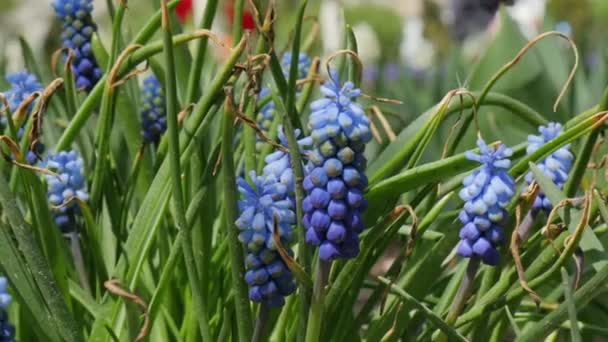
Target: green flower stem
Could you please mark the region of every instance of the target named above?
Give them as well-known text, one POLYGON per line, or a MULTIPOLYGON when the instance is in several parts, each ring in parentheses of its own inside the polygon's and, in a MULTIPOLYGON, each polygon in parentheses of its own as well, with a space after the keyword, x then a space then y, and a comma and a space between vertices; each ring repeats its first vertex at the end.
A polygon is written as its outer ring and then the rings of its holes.
MULTIPOLYGON (((256 170, 256 164, 257 166, 256 157, 256 133, 253 128, 248 125, 244 125, 243 130, 242 136, 244 148, 245 170, 248 170, 244 173, 249 182, 250 180, 249 171, 256 170)), ((245 101, 249 101, 246 106, 245 116, 249 119, 255 122, 255 110, 256 106, 255 102, 255 96, 251 96, 245 101)))
POLYGON ((234 6, 234 11, 233 30, 232 34, 234 43, 239 42, 243 34, 243 30, 242 21, 244 9, 244 0, 233 0, 234 6))
MULTIPOLYGON (((195 102, 195 98, 200 94, 200 83, 202 71, 207 49, 208 41, 208 37, 203 37, 196 43, 195 54, 192 67, 190 71, 190 76, 188 80, 188 84, 185 104, 189 104, 195 102)), ((208 0, 205 9, 202 19, 199 27, 203 29, 210 29, 213 23, 217 9, 218 0, 208 0)))
POLYGON ((201 291, 201 285, 198 274, 191 245, 191 231, 186 219, 186 213, 183 190, 181 183, 182 175, 180 161, 180 152, 177 116, 179 111, 178 105, 176 78, 170 18, 166 0, 161 0, 162 14, 162 27, 165 56, 165 69, 167 116, 169 143, 169 160, 171 167, 171 178, 173 182, 173 191, 172 196, 176 211, 179 230, 184 230, 184 237, 180 240, 189 281, 192 292, 193 304, 203 341, 211 341, 211 335, 209 326, 207 302, 205 297, 201 291))
MULTIPOLYGON (((466 304, 472 293, 474 282, 474 280, 480 265, 480 260, 477 258, 471 258, 468 262, 467 268, 457 293, 453 301, 447 316, 446 318, 446 322, 449 326, 453 326, 459 316, 462 312, 466 304)), ((447 336, 443 333, 438 340, 442 341, 447 341, 447 336)))
POLYGON ((266 330, 268 322, 270 312, 270 308, 266 305, 262 304, 259 309, 258 315, 256 321, 254 333, 252 338, 252 342, 259 342, 263 341, 266 334, 266 330))
MULTIPOLYGON (((107 81, 107 73, 97 83, 80 107, 78 111, 71 120, 56 144, 56 151, 68 149, 71 144, 84 126, 96 107, 98 106, 102 99, 102 95, 104 92, 104 86, 107 81)), ((130 70, 142 62, 156 54, 162 52, 163 46, 162 41, 155 41, 135 51, 125 60, 118 73, 118 77, 122 77, 130 70)), ((195 39, 203 37, 195 31, 194 32, 175 35, 173 38, 173 45, 183 44, 195 39)))
POLYGON ((224 196, 226 234, 229 241, 232 283, 235 296, 236 317, 238 330, 238 337, 241 342, 250 342, 253 328, 247 288, 244 278, 244 259, 242 246, 238 239, 238 230, 234 223, 237 219, 238 211, 236 206, 237 200, 237 195, 235 173, 233 155, 233 143, 234 139, 233 124, 235 116, 232 100, 229 94, 224 103, 224 116, 222 120, 222 172, 224 196))
MULTIPOLYGON (((541 320, 537 322, 528 329, 524 331, 522 335, 517 338, 517 341, 525 342, 532 341, 541 341, 553 331, 560 328, 561 323, 568 318, 568 302, 563 302, 559 307, 548 314, 541 320)), ((601 290, 605 285, 608 280, 608 265, 606 265, 578 290, 574 293, 573 298, 574 305, 579 308, 584 307, 597 296, 603 293, 601 290)))
POLYGON ((331 262, 326 262, 319 259, 317 269, 317 276, 314 285, 314 290, 308 318, 305 342, 317 342, 321 340, 320 337, 323 320, 325 295, 326 295, 326 288, 328 281, 331 268, 331 262))

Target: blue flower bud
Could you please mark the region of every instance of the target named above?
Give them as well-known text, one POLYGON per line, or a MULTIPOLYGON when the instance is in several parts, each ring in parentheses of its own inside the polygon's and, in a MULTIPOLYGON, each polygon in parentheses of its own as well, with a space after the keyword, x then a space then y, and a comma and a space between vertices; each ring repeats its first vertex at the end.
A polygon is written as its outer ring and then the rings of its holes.
POLYGON ((93 8, 92 0, 53 0, 53 7, 58 18, 61 22, 63 27, 62 40, 63 47, 71 49, 75 57, 72 63, 72 69, 74 73, 77 88, 89 92, 101 77, 103 73, 94 56, 91 47, 91 41, 93 33, 97 32, 97 27, 93 20, 91 15, 93 8))
POLYGON ((480 150, 480 155, 469 151, 465 154, 468 159, 476 161, 482 164, 481 168, 464 178, 463 183, 464 187, 459 192, 460 198, 465 201, 463 210, 458 214, 462 225, 459 236, 461 240, 458 246, 457 251, 460 256, 480 258, 484 264, 495 265, 499 263, 499 254, 497 249, 504 241, 502 226, 507 217, 507 213, 505 209, 515 192, 514 181, 506 170, 510 165, 509 157, 512 155, 512 151, 504 145, 494 148, 488 145, 480 138, 477 143, 480 150))
POLYGON ((75 222, 76 218, 79 213, 79 206, 72 200, 73 196, 85 202, 89 199, 86 181, 84 174, 84 161, 74 149, 70 151, 61 151, 55 154, 49 154, 43 162, 41 166, 50 170, 57 175, 45 175, 48 188, 47 197, 54 213, 55 221, 59 228, 65 233, 75 230, 75 222))
POLYGON ((158 80, 153 74, 144 80, 143 87, 141 92, 143 101, 142 102, 141 116, 142 122, 142 132, 144 142, 157 144, 160 140, 161 136, 165 132, 167 127, 165 99, 160 82, 158 80))
MULTIPOLYGON (((570 150, 570 144, 561 147, 539 163, 537 165, 544 175, 551 179, 556 186, 561 189, 564 185, 568 178, 568 174, 572 166, 574 156, 570 150)), ((546 126, 540 126, 538 129, 541 135, 529 135, 528 140, 527 155, 532 153, 548 142, 556 138, 562 131, 562 126, 558 123, 551 122, 546 126)), ((546 212, 550 212, 553 206, 549 199, 545 195, 544 193, 540 192, 535 200, 533 204, 533 210, 536 211, 542 210, 546 212)), ((524 178, 529 184, 533 182, 534 176, 530 171, 524 178)))

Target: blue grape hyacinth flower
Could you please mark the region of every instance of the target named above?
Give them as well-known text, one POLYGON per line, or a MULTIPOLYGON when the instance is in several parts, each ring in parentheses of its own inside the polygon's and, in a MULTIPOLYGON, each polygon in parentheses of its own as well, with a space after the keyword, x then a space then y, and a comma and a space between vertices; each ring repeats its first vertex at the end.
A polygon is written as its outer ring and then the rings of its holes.
MULTIPOLYGON (((288 198, 293 201, 294 192, 295 190, 294 175, 291 163, 291 155, 287 152, 282 150, 278 150, 265 157, 265 162, 266 164, 263 169, 263 175, 268 176, 272 175, 281 183, 287 187, 288 198)), ((302 154, 306 154, 308 150, 312 145, 312 139, 309 137, 304 137, 298 140, 298 145, 302 154)), ((288 147, 289 145, 282 126, 278 126, 278 132, 279 139, 282 145, 288 147)), ((294 131, 296 138, 300 136, 301 132, 298 128, 294 131)))
POLYGON ((165 132, 167 127, 165 98, 162 89, 161 84, 153 74, 144 80, 142 91, 142 98, 143 100, 141 113, 143 138, 145 143, 152 143, 157 144, 160 140, 161 136, 165 132))
POLYGON ((8 282, 6 278, 0 276, 0 342, 15 342, 15 330, 14 326, 10 323, 7 310, 12 301, 12 296, 8 292, 8 282))
MULTIPOLYGON (((311 59, 306 53, 300 52, 298 57, 298 61, 297 78, 302 79, 306 77, 310 68, 311 64, 311 59)), ((283 73, 286 78, 290 76, 289 75, 291 65, 292 53, 290 52, 285 52, 281 59, 281 66, 283 73)))
POLYGON ((250 288, 249 295, 251 300, 273 306, 283 306, 284 298, 295 291, 296 285, 292 274, 280 255, 273 238, 274 224, 276 219, 279 237, 287 253, 293 254, 287 246, 294 238, 293 226, 295 222, 295 215, 291 201, 287 197, 287 187, 278 180, 274 175, 259 176, 252 170, 250 175, 253 185, 249 184, 244 178, 237 179, 238 188, 243 197, 239 202, 240 215, 235 224, 240 229, 239 240, 244 244, 247 255, 245 279, 250 288))
POLYGON ((482 163, 481 168, 464 178, 463 183, 464 187, 459 193, 460 198, 465 202, 464 207, 459 214, 459 218, 463 226, 460 231, 460 241, 457 251, 460 256, 471 258, 480 258, 482 262, 488 265, 497 265, 499 261, 499 254, 497 247, 503 244, 504 238, 503 228, 508 214, 505 209, 515 192, 514 179, 506 172, 510 165, 511 149, 502 144, 495 148, 487 145, 481 138, 476 144, 480 150, 479 154, 468 151, 465 155, 468 159, 482 163))
MULTIPOLYGON (((570 144, 561 147, 539 163, 537 165, 549 179, 551 179, 556 186, 561 189, 564 185, 568 178, 568 174, 572 167, 574 157, 570 150, 570 144)), ((531 154, 547 143, 555 138, 562 133, 562 126, 558 123, 552 122, 538 128, 540 135, 528 135, 528 141, 527 154, 531 154)), ((533 212, 544 211, 547 213, 550 212, 553 206, 549 199, 540 191, 532 205, 533 212)), ((524 177, 528 184, 534 182, 534 175, 530 172, 524 177)))
MULTIPOLYGON (((4 92, 4 94, 8 102, 11 112, 15 112, 22 102, 30 95, 35 92, 44 90, 36 76, 26 71, 22 71, 6 75, 6 80, 10 83, 11 87, 8 91, 4 92)), ((2 116, 2 124, 6 126, 6 118, 2 116)), ((33 109, 33 104, 29 104, 28 113, 33 109)))
MULTIPOLYGON (((26 71, 20 71, 22 72, 13 73, 6 76, 6 80, 10 83, 11 87, 8 91, 4 92, 4 96, 6 97, 11 113, 15 113, 23 101, 34 92, 42 91, 43 88, 36 76, 26 71)), ((38 158, 38 156, 44 152, 44 146, 42 143, 38 143, 35 147, 35 151, 27 150, 26 159, 29 164, 34 164, 38 158)), ((0 117, 0 128, 5 130, 8 125, 7 117, 4 115, 0 117)), ((17 129, 17 138, 21 138, 24 132, 25 119, 17 129)), ((34 105, 32 102, 26 110, 25 120, 32 110, 34 105)))
POLYGON ((61 151, 55 154, 49 154, 44 162, 43 166, 57 174, 58 175, 45 175, 48 187, 47 197, 50 204, 53 208, 55 221, 64 234, 71 232, 75 229, 75 220, 79 212, 79 208, 77 204, 70 200, 74 197, 86 202, 89 198, 86 181, 84 173, 84 162, 76 150, 69 151, 61 151))
MULTIPOLYGON (((256 117, 256 121, 258 125, 263 131, 267 132, 271 129, 272 123, 276 114, 276 108, 275 103, 271 100, 262 107, 256 117)), ((304 53, 300 53, 298 63, 298 79, 304 78, 307 76, 311 63, 310 57, 304 53)), ((291 59, 291 52, 286 52, 281 59, 281 65, 284 76, 289 78, 289 74, 291 59)), ((267 87, 262 87, 258 96, 258 102, 264 99, 270 94, 271 90, 267 87)), ((256 149, 260 150, 263 143, 258 137, 256 144, 256 149)))
POLYGON ((359 234, 364 228, 362 213, 367 208, 367 202, 363 195, 363 191, 367 184, 367 178, 365 174, 366 161, 363 155, 365 144, 371 140, 370 123, 361 105, 354 101, 361 93, 351 81, 341 85, 336 73, 332 72, 331 79, 320 88, 325 97, 315 101, 310 106, 312 111, 308 123, 314 148, 309 154, 309 172, 303 183, 307 195, 303 203, 305 215, 303 220, 306 231, 306 242, 319 247, 319 257, 326 262, 338 258, 352 258, 359 254, 359 234))
POLYGON ((76 87, 87 92, 91 90, 102 76, 102 71, 97 62, 92 51, 91 40, 93 35, 96 31, 97 27, 92 18, 93 3, 92 0, 54 0, 52 5, 58 18, 62 23, 63 28, 62 35, 62 44, 64 48, 68 48, 72 50, 74 54, 72 69, 75 75, 76 87))

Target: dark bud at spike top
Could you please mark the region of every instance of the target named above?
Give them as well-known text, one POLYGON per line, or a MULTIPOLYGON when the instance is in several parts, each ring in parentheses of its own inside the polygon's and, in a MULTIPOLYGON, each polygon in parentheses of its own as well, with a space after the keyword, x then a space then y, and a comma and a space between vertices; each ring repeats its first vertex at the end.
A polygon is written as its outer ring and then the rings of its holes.
POLYGON ((89 92, 101 77, 103 73, 94 56, 91 46, 92 35, 97 31, 97 27, 93 20, 91 15, 93 8, 92 0, 54 0, 52 5, 57 16, 63 25, 62 40, 63 47, 71 49, 74 54, 72 69, 74 73, 77 88, 89 92))
POLYGON ((167 129, 165 98, 161 86, 157 78, 152 75, 144 80, 142 91, 142 107, 141 111, 142 127, 142 131, 144 142, 157 144, 160 140, 161 136, 167 129))
MULTIPOLYGON (((572 166, 574 156, 570 150, 570 144, 561 147, 539 163, 537 165, 543 172, 545 176, 549 177, 557 187, 561 189, 564 185, 568 178, 568 174, 572 166)), ((562 132, 562 126, 558 123, 551 122, 546 126, 540 126, 538 129, 540 135, 528 135, 528 141, 527 154, 531 154, 550 141, 559 136, 562 132)), ((533 209, 537 212, 542 210, 549 214, 553 206, 544 193, 540 192, 533 203, 533 209)), ((530 184, 534 180, 534 176, 531 172, 525 175, 525 180, 530 184)))
POLYGON ((303 219, 306 230, 306 242, 319 247, 319 257, 323 260, 328 261, 340 258, 353 258, 359 254, 359 233, 363 230, 364 226, 361 216, 368 204, 363 195, 363 191, 367 184, 367 178, 364 173, 366 161, 363 155, 365 143, 371 141, 370 123, 361 106, 354 101, 361 93, 352 82, 340 83, 336 73, 332 72, 331 79, 321 87, 321 92, 325 97, 315 101, 311 105, 312 113, 309 119, 309 125, 314 148, 309 154, 310 163, 308 167, 309 171, 303 182, 307 195, 303 203, 305 215, 303 219))
POLYGON ((506 171, 511 164, 509 159, 513 151, 502 144, 496 148, 487 145, 483 140, 479 139, 477 143, 480 150, 480 155, 469 151, 465 154, 468 159, 482 163, 481 168, 464 178, 463 183, 464 187, 459 193, 460 198, 465 202, 463 210, 459 213, 459 218, 463 226, 460 231, 461 240, 458 246, 458 254, 463 257, 476 257, 481 259, 483 263, 490 265, 497 265, 499 261, 499 254, 497 247, 503 244, 504 240, 503 227, 506 221, 508 213, 505 209, 515 192, 514 180, 506 171))

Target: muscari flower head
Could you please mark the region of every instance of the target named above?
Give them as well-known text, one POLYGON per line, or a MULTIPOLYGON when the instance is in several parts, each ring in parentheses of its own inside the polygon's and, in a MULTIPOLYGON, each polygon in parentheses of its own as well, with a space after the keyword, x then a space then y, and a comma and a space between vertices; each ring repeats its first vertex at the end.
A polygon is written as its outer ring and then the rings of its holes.
POLYGON ((460 242, 458 246, 458 255, 470 258, 475 257, 481 259, 483 263, 490 265, 496 265, 499 260, 498 246, 502 244, 504 239, 503 226, 507 218, 507 213, 505 209, 515 192, 513 178, 505 171, 510 165, 510 158, 512 154, 512 150, 501 144, 496 148, 488 145, 481 138, 477 142, 481 154, 476 154, 470 151, 465 154, 468 159, 481 163, 482 167, 463 179, 464 188, 459 193, 460 198, 465 202, 464 207, 459 214, 459 218, 463 226, 460 231, 460 242))
MULTIPOLYGON (((276 112, 276 107, 273 101, 271 100, 264 105, 260 110, 256 118, 257 124, 263 131, 268 132, 271 128, 276 112)), ((305 78, 310 67, 311 61, 307 54, 303 53, 300 53, 298 63, 298 79, 305 78)), ((291 60, 291 53, 286 51, 281 60, 281 65, 283 73, 285 77, 289 77, 289 72, 291 60)), ((266 87, 262 87, 258 96, 258 101, 261 101, 269 96, 271 90, 266 87)), ((255 147, 260 151, 263 142, 258 139, 255 147)))
MULTIPOLYGON (((42 91, 43 88, 35 75, 31 74, 26 71, 23 71, 7 75, 6 79, 11 85, 11 89, 10 89, 4 93, 9 105, 10 110, 13 114, 28 96, 35 92, 42 91)), ((31 164, 35 163, 38 158, 38 156, 44 152, 44 145, 40 143, 35 146, 35 151, 29 150, 26 155, 27 162, 31 164)), ((24 131, 25 119, 19 128, 17 126, 17 138, 22 138, 24 131)), ((8 124, 6 115, 5 116, 0 117, 0 128, 5 129, 8 124)), ((34 107, 32 102, 28 107, 25 114, 28 115, 34 107)))
MULTIPOLYGON (((298 63, 297 78, 300 79, 305 78, 307 75, 311 65, 311 60, 309 56, 305 53, 301 52, 298 57, 298 63)), ((285 77, 289 77, 290 68, 291 64, 292 54, 291 52, 285 52, 281 60, 281 66, 285 77)))
MULTIPOLYGON (((537 165, 549 179, 551 179, 556 186, 561 189, 564 185, 568 177, 568 174, 572 166, 573 156, 570 150, 570 144, 563 146, 543 160, 537 165)), ((528 135, 528 141, 527 154, 531 154, 548 142, 555 138, 562 133, 562 126, 558 123, 551 122, 546 126, 540 126, 538 129, 541 135, 528 135)), ((536 198, 532 208, 536 212, 542 210, 548 213, 552 208, 552 203, 541 191, 536 198)), ((528 184, 532 183, 534 179, 534 175, 530 172, 524 177, 528 184)))
POLYGON ((84 171, 84 164, 83 160, 75 149, 70 151, 61 151, 55 154, 49 154, 43 164, 43 166, 57 174, 55 175, 45 175, 48 187, 47 197, 50 204, 53 208, 56 223, 64 233, 70 232, 75 229, 75 220, 76 216, 79 212, 78 205, 72 201, 73 196, 85 202, 89 199, 84 171))
MULTIPOLYGON (((26 71, 22 71, 7 75, 6 79, 10 84, 12 88, 4 93, 9 105, 11 112, 15 112, 23 101, 30 95, 35 92, 44 90, 36 76, 26 71)), ((4 126, 6 124, 6 118, 4 117, 1 119, 4 126)), ((29 105, 28 112, 32 110, 33 104, 29 105)))
MULTIPOLYGON (((289 198, 293 201, 295 186, 290 154, 287 152, 282 150, 278 150, 266 156, 265 160, 266 164, 263 169, 263 175, 268 176, 272 175, 281 183, 287 187, 287 193, 289 198)), ((298 145, 302 154, 306 154, 308 149, 312 144, 312 139, 309 137, 304 137, 298 140, 298 145)), ((278 131, 279 139, 282 145, 288 147, 289 145, 282 126, 278 126, 278 131)), ((297 128, 294 133, 297 138, 302 132, 297 128)))
POLYGON ((143 138, 146 143, 158 143, 162 135, 167 129, 165 99, 159 80, 154 76, 152 75, 144 80, 142 92, 143 103, 141 112, 142 124, 142 130, 143 138))
MULTIPOLYGON (((295 222, 295 216, 292 203, 287 197, 287 187, 283 184, 273 175, 257 176, 253 170, 250 175, 253 185, 249 184, 245 179, 240 178, 236 181, 243 198, 239 201, 240 216, 235 223, 240 230, 239 239, 244 245, 247 253, 245 279, 250 288, 249 294, 251 301, 260 302, 272 306, 282 306, 284 302, 284 297, 294 292, 296 287, 293 276, 277 250, 273 237, 274 225, 276 219, 278 234, 285 249, 293 239, 294 235, 292 228, 295 222)), ((286 251, 291 254, 291 250, 286 251)))
POLYGON ((91 45, 91 38, 97 27, 92 18, 93 5, 92 0, 54 0, 52 5, 63 26, 62 37, 62 44, 64 48, 68 48, 72 50, 74 54, 74 58, 72 68, 76 81, 76 85, 78 89, 83 89, 88 92, 93 88, 102 75, 102 71, 94 57, 91 45))
POLYGON ((367 184, 367 179, 364 173, 366 161, 363 155, 365 144, 371 140, 370 124, 361 106, 353 100, 362 93, 350 81, 341 86, 336 74, 332 72, 332 78, 321 87, 321 92, 325 97, 315 101, 311 104, 312 113, 309 119, 309 125, 314 148, 309 154, 308 174, 305 178, 303 184, 307 194, 303 204, 305 215, 303 220, 306 231, 306 242, 319 247, 319 257, 326 261, 338 258, 354 258, 359 252, 359 233, 365 228, 361 215, 367 206, 363 191, 367 184))
POLYGON ((15 342, 15 330, 14 326, 10 323, 7 310, 9 305, 12 301, 12 296, 8 292, 8 280, 4 277, 0 277, 0 342, 15 342))

